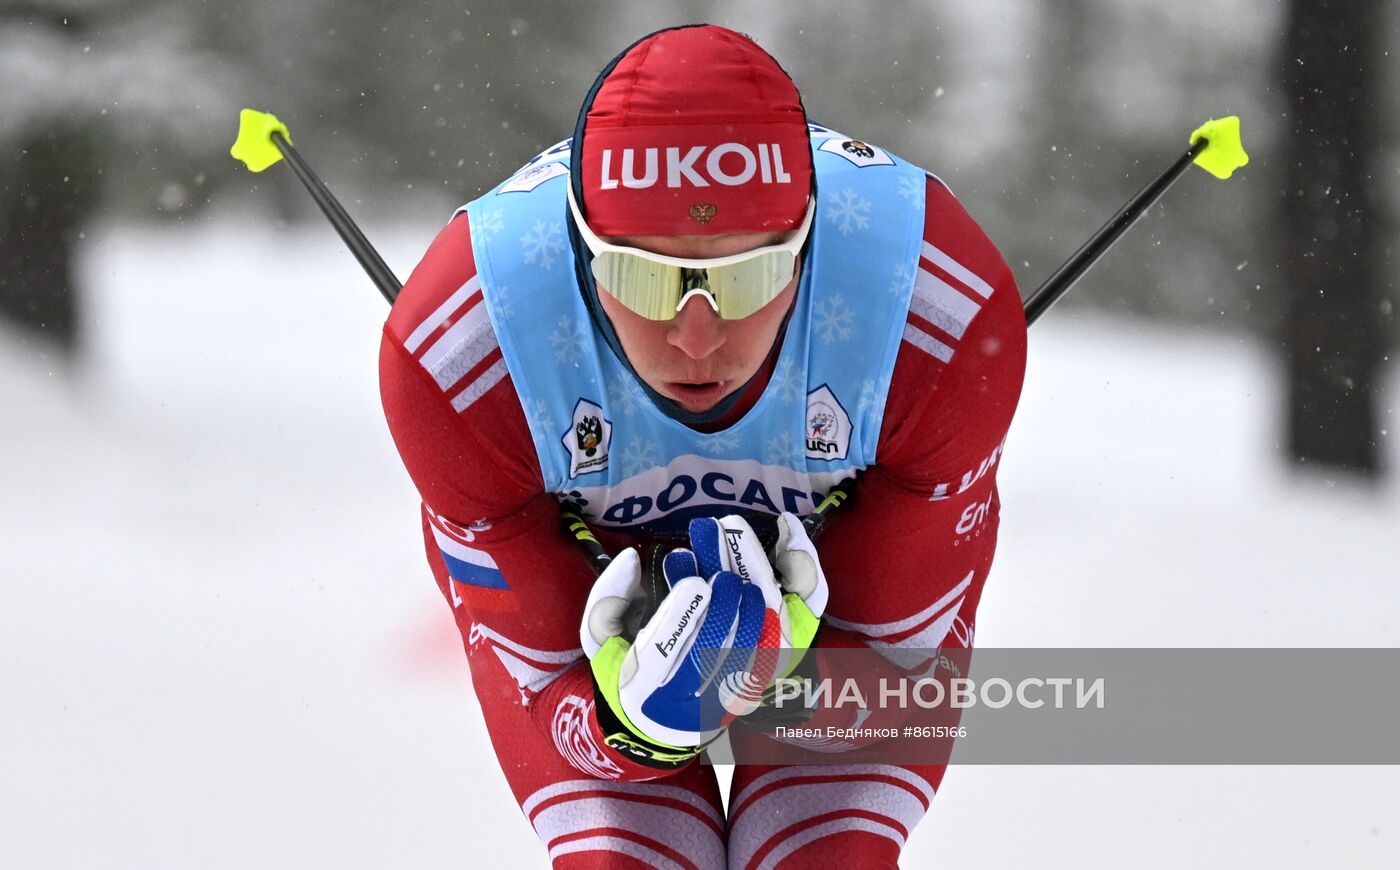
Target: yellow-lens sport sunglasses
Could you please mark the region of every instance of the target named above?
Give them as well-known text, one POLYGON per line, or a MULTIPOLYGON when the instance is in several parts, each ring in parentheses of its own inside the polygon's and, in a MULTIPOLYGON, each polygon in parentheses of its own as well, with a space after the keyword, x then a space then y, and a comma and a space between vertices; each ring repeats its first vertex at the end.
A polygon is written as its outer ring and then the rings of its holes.
POLYGON ((579 232, 592 256, 591 270, 600 288, 635 313, 652 321, 672 320, 693 294, 700 293, 724 320, 747 318, 773 300, 792 279, 800 251, 807 239, 814 216, 815 201, 810 197, 802 223, 788 241, 722 257, 703 259, 669 257, 637 248, 609 244, 593 233, 582 217, 570 185, 568 192, 569 205, 579 232))

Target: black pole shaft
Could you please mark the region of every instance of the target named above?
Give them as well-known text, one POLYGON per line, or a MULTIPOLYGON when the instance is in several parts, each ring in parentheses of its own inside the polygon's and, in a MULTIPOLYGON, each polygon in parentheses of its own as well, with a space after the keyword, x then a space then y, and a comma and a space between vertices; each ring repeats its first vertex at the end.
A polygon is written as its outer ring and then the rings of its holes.
POLYGON ((392 304, 401 290, 402 285, 344 208, 286 138, 279 132, 272 132, 271 138, 291 167, 383 296, 392 304))
POLYGON ((1072 256, 1051 275, 1029 298, 1025 304, 1027 325, 1033 323, 1067 292, 1150 207, 1160 198, 1185 171, 1209 143, 1202 136, 1165 171, 1133 197, 1072 256))
POLYGON ((561 521, 566 535, 574 539, 591 561, 596 572, 600 574, 611 563, 612 558, 602 546, 589 527, 579 514, 572 510, 566 510, 561 513, 561 521))
POLYGON ((842 481, 832 488, 810 514, 802 520, 805 530, 810 538, 814 540, 824 531, 826 524, 833 512, 837 511, 850 498, 854 495, 854 489, 855 477, 842 481))
MULTIPOLYGON (((1209 144, 1202 136, 1166 170, 1127 202, 1116 215, 1112 218, 1032 294, 1025 304, 1027 325, 1033 323, 1075 284, 1108 250, 1174 183, 1209 144)), ((849 478, 834 487, 816 510, 803 521, 809 536, 814 538, 822 532, 828 520, 855 491, 855 478, 849 478)))

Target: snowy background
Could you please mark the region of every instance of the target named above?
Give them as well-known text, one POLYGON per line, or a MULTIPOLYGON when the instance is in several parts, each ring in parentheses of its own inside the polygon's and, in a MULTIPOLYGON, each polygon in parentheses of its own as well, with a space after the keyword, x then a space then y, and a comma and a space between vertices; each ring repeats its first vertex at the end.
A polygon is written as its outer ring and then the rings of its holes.
MULTIPOLYGON (((1001 247, 1028 292, 1180 148, 1205 117, 1240 113, 1253 162, 1224 184, 1193 170, 1032 335, 1024 398, 1001 467, 1003 540, 979 615, 979 646, 1400 646, 1400 488, 1391 477, 1296 469, 1286 445, 1286 374, 1280 328, 1289 268, 1276 239, 1288 131, 1277 76, 1287 3, 1263 0, 1168 5, 1153 0, 801 3, 360 0, 351 16, 337 1, 0 0, 0 298, 17 252, 58 226, 73 257, 77 342, 63 346, 0 322, 0 868, 538 867, 544 854, 509 795, 486 738, 454 627, 423 561, 415 497, 382 422, 374 367, 385 305, 283 168, 250 177, 226 155, 241 105, 274 110, 403 278, 452 208, 564 135, 595 71, 631 38, 678 20, 714 19, 754 34, 794 74, 813 117, 926 165, 947 180, 1001 247)), ((1045 767, 956 767, 906 850, 905 867, 1389 868, 1400 851, 1400 769, 1393 767, 1045 767)), ((1377 141, 1366 178, 1384 262, 1392 262, 1400 198, 1399 63, 1389 50, 1378 59, 1377 141)), ((1397 467, 1395 399, 1400 373, 1389 350, 1379 366, 1374 434, 1385 465, 1397 467)), ((1380 268, 1379 307, 1355 315, 1394 331, 1395 268, 1380 268)), ((1376 3, 1382 49, 1395 45, 1400 2, 1376 3)))
MULTIPOLYGON (((0 867, 536 867, 543 857, 494 763, 450 618, 422 561, 414 498, 379 413, 374 363, 384 305, 328 230, 313 226, 286 233, 236 220, 170 232, 120 226, 94 237, 82 267, 102 329, 94 360, 79 376, 49 368, 0 339, 0 437, 0 528, 4 528, 0 620, 0 867)), ((1149 326, 1057 311, 1035 328, 1023 403, 1000 472, 1005 504, 1001 551, 978 618, 981 646, 1394 646, 1400 643, 1400 493, 1284 474, 1275 437, 1279 384, 1265 348, 1231 334, 1149 326)), ((931 814, 908 845, 908 867, 1389 867, 1400 844, 1400 769, 1359 767, 964 767, 951 769, 931 814)), ((395 270, 406 274, 434 225, 369 226, 395 270)))

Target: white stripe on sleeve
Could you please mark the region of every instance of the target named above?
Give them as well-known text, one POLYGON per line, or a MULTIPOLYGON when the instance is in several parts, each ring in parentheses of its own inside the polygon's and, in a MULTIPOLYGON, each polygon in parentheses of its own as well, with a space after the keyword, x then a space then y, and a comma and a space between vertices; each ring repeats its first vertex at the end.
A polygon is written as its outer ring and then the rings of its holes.
POLYGON ((990 298, 993 292, 992 286, 941 250, 926 241, 922 249, 923 256, 952 276, 984 299, 990 298))
POLYGON ((955 338, 960 340, 980 308, 978 304, 940 278, 921 268, 917 273, 910 310, 955 338))
POLYGON ((405 347, 410 354, 416 353, 425 340, 481 286, 478 276, 473 276, 427 317, 409 336, 405 343, 405 347))
POLYGON ((951 361, 953 354, 953 349, 947 345, 915 327, 911 324, 906 324, 903 335, 903 340, 912 344, 932 356, 946 363, 951 361))

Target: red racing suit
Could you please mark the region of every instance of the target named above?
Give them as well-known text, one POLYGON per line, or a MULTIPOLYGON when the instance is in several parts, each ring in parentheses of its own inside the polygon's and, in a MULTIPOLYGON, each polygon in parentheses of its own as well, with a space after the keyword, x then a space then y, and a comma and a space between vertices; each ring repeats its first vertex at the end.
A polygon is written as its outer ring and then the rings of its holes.
MULTIPOLYGON (((482 304, 480 290, 464 299, 458 291, 476 274, 465 213, 444 227, 405 286, 385 325, 380 357, 382 400, 394 441, 423 501, 423 528, 429 564, 460 629, 478 696, 502 771, 556 867, 891 867, 942 779, 942 766, 737 767, 725 818, 712 769, 696 763, 664 773, 626 758, 605 745, 597 721, 591 672, 579 646, 579 621, 594 575, 590 562, 560 528, 558 501, 545 489, 523 410, 497 346, 446 391, 420 363, 423 328, 433 319, 441 331, 482 304), (445 537, 486 553, 507 582, 503 588, 450 580, 440 545, 445 537), (417 330, 416 354, 405 348, 417 330)), ((1019 395, 1025 366, 1025 319, 1013 276, 996 249, 948 190, 932 178, 927 184, 924 239, 994 288, 986 300, 929 260, 919 262, 919 271, 963 292, 981 308, 959 338, 945 332, 911 306, 889 389, 875 464, 859 474, 853 506, 835 517, 817 545, 831 593, 818 645, 971 646, 977 605, 993 559, 1000 513, 995 474, 1019 395), (946 363, 927 352, 928 337, 955 351, 946 363)))

